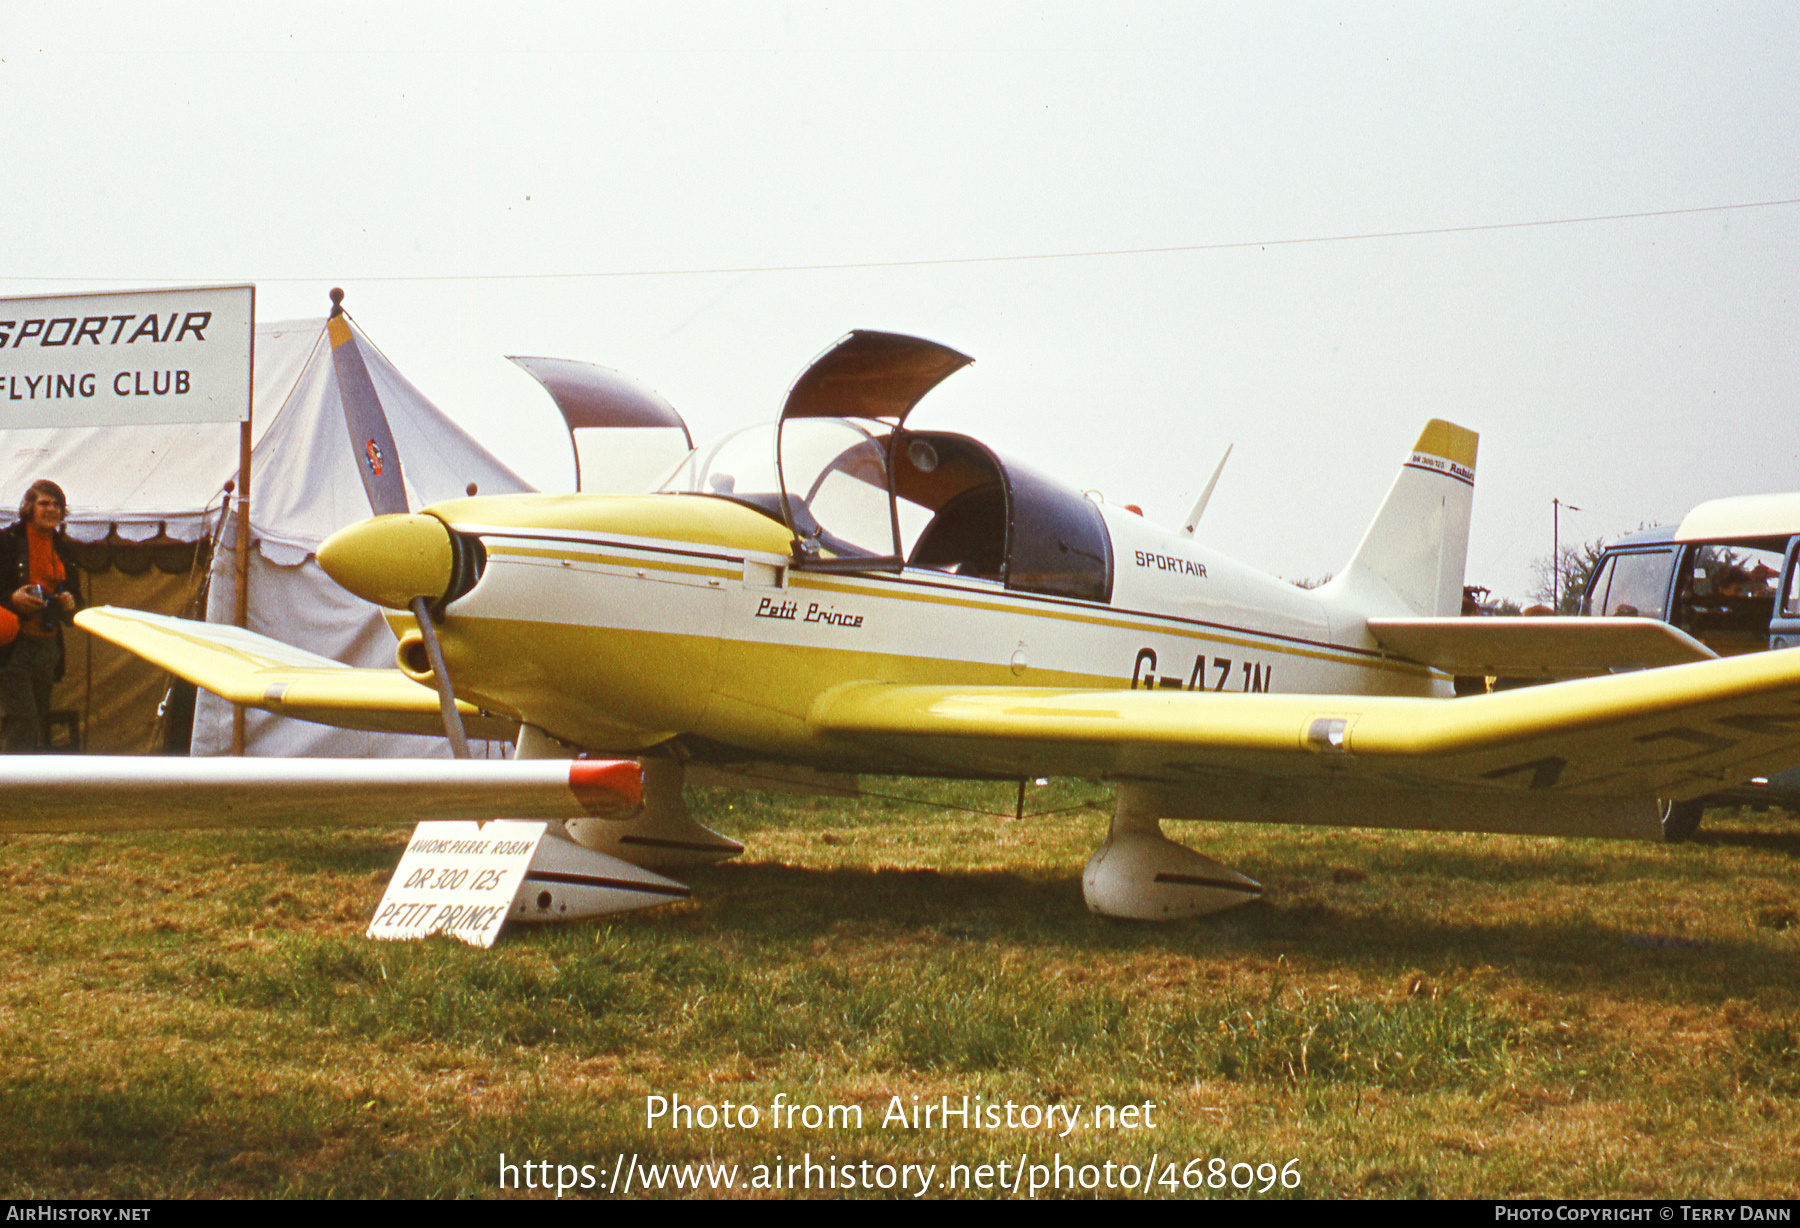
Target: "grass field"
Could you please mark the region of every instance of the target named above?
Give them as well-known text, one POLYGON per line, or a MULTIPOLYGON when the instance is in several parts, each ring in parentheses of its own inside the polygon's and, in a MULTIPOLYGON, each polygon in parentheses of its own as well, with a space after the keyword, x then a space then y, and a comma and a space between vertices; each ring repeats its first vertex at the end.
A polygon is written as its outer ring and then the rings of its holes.
MULTIPOLYGON (((695 813, 750 846, 740 862, 688 875, 693 901, 599 924, 511 929, 485 953, 446 940, 376 945, 361 936, 407 833, 345 830, 6 839, 0 847, 8 954, 0 987, 0 1164, 6 1197, 479 1196, 499 1194, 501 1153, 541 1184, 587 1172, 602 1193, 623 1162, 736 1164, 740 1192, 763 1164, 934 1165, 932 1192, 1022 1156, 1083 1196, 1082 1164, 1155 1194, 1385 1197, 1800 1197, 1800 820, 1715 811, 1696 843, 1679 846, 1169 824, 1173 835, 1265 883, 1266 900, 1203 922, 1155 926, 1100 921, 1082 908, 1078 872, 1106 829, 1099 787, 1060 782, 1032 793, 1032 808, 1094 807, 1020 821, 909 803, 702 792, 695 813), (909 1112, 916 1104, 1060 1105, 1055 1129, 884 1126, 893 1097, 909 1112), (759 1107, 755 1127, 645 1124, 649 1097, 759 1107), (861 1108, 862 1126, 772 1122, 777 1101, 861 1108), (1151 1119, 1094 1124, 1093 1107, 1148 1104, 1151 1119)), ((935 801, 1011 810, 1010 787, 881 782, 879 787, 935 801)))

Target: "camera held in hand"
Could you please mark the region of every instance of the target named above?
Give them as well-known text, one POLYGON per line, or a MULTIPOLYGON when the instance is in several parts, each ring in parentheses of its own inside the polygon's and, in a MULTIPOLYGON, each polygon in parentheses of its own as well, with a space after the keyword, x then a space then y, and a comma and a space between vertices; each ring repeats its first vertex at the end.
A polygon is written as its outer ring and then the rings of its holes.
POLYGON ((28 594, 37 598, 46 604, 38 616, 40 629, 48 634, 57 630, 58 621, 56 608, 54 604, 55 598, 64 588, 60 585, 50 588, 41 584, 31 584, 26 590, 28 594))

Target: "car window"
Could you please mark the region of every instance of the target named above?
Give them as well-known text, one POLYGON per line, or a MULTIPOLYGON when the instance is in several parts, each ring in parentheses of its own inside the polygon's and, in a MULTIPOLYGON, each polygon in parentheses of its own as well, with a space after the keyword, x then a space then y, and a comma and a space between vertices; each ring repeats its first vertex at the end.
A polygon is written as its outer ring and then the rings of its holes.
POLYGON ((1743 546, 1705 545, 1696 549, 1692 560, 1689 591, 1696 599, 1772 601, 1784 560, 1782 553, 1743 546))
POLYGON ((1589 588, 1581 610, 1581 614, 1594 616, 1662 618, 1673 551, 1666 549, 1656 551, 1612 554, 1603 561, 1601 572, 1589 588))
POLYGON ((1675 623, 1723 656, 1766 649, 1769 624, 1774 613, 1783 560, 1783 553, 1744 545, 1709 544, 1696 547, 1683 567, 1675 623))
POLYGON ((1579 610, 1581 616, 1599 616, 1605 613, 1605 597, 1617 556, 1610 555, 1604 557, 1591 576, 1579 610))

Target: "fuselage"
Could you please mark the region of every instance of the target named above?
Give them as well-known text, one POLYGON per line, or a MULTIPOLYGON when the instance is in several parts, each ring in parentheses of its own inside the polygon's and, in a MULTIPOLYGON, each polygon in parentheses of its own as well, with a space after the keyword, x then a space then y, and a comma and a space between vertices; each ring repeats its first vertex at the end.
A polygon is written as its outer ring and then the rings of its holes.
MULTIPOLYGON (((1446 695, 1449 681, 1439 672, 1383 654, 1369 639, 1362 614, 1255 570, 1113 505, 1099 505, 1111 554, 1107 601, 1020 590, 999 580, 910 565, 901 571, 827 572, 796 565, 787 526, 763 511, 732 498, 693 494, 519 495, 451 501, 426 510, 466 542, 478 541, 486 560, 473 587, 447 604, 439 635, 457 695, 537 727, 564 742, 593 751, 636 752, 677 738, 699 759, 773 759, 857 771, 894 770, 896 763, 853 762, 809 725, 808 713, 823 694, 851 682, 997 687, 1154 688, 1191 691, 1446 695)), ((401 666, 422 677, 418 656, 402 645, 401 666)), ((410 615, 393 614, 393 626, 403 636, 413 627, 410 615)))

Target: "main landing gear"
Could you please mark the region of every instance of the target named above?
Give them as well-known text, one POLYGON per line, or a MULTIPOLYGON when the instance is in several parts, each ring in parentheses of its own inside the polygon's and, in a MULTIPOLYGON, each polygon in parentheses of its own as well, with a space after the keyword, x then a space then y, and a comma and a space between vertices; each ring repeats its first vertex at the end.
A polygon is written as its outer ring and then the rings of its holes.
POLYGON ((564 823, 571 837, 583 846, 645 868, 663 870, 708 864, 743 853, 743 845, 702 825, 691 816, 683 797, 684 766, 675 759, 645 758, 641 763, 643 774, 643 807, 636 815, 623 821, 596 817, 572 819, 564 823))
MULTIPOLYGON (((712 863, 741 853, 744 846, 702 825, 691 816, 683 798, 684 765, 673 759, 647 758, 641 761, 643 803, 634 813, 618 818, 592 816, 568 819, 562 824, 566 836, 552 826, 532 863, 513 913, 514 919, 528 921, 576 920, 688 899, 689 888, 656 872, 712 863)), ((526 758, 569 758, 573 751, 528 725, 521 730, 519 756, 526 758)))
POLYGON ((1663 803, 1662 824, 1665 842, 1672 843, 1681 842, 1691 838, 1698 830, 1704 815, 1705 805, 1704 799, 1693 799, 1688 801, 1663 803))
POLYGON ((1154 788, 1123 781, 1115 786, 1115 811, 1107 839, 1088 861, 1083 876, 1084 897, 1090 911, 1103 916, 1135 920, 1171 920, 1212 914, 1257 899, 1263 892, 1259 883, 1168 839, 1161 831, 1154 788))

